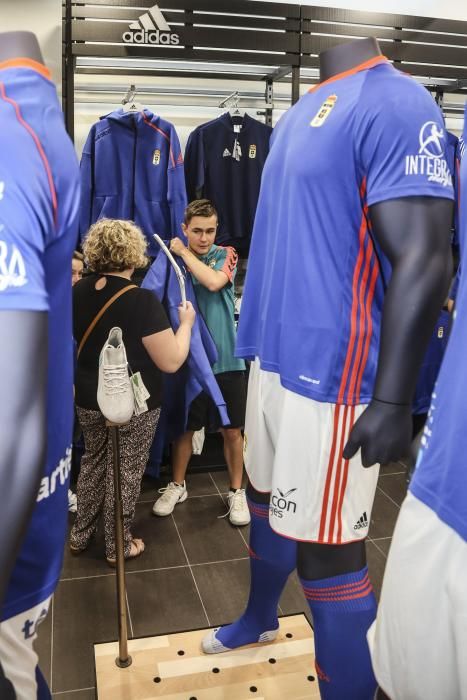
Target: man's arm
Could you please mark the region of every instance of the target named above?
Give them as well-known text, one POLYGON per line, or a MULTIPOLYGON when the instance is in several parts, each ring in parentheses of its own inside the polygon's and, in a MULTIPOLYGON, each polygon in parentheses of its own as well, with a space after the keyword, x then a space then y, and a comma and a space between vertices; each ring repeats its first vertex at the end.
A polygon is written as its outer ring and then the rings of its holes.
POLYGON ((181 257, 190 271, 199 282, 211 292, 216 292, 223 288, 229 281, 227 274, 219 270, 214 270, 197 258, 184 244, 178 237, 171 240, 170 251, 181 257))

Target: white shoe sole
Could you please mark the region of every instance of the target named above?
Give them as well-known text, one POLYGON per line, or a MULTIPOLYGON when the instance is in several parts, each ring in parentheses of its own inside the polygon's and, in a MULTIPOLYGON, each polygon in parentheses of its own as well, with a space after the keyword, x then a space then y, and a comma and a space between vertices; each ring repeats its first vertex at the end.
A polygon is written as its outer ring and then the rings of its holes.
POLYGON ((250 524, 251 520, 250 516, 249 518, 242 521, 235 521, 231 518, 229 516, 229 521, 233 526, 240 527, 250 524))
MULTIPOLYGON (((215 628, 206 635, 202 641, 202 649, 205 654, 213 654, 231 651, 241 647, 236 647, 233 649, 225 647, 216 637, 216 633, 221 628, 215 628)), ((279 629, 278 627, 277 629, 263 632, 255 643, 270 643, 276 639, 279 629)), ((242 646, 248 646, 247 644, 242 646)))
POLYGON ((157 516, 160 517, 167 517, 167 516, 172 514, 175 507, 177 504, 182 503, 186 500, 188 496, 188 492, 186 490, 184 493, 174 505, 174 506, 171 511, 162 513, 158 512, 157 511, 156 509, 157 501, 154 505, 152 509, 152 513, 157 516))

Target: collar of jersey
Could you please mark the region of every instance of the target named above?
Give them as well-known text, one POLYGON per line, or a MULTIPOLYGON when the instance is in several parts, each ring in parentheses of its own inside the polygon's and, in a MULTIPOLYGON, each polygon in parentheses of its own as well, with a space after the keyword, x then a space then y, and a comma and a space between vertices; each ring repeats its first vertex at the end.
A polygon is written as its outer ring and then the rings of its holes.
POLYGON ((336 81, 350 76, 357 73, 374 67, 382 63, 389 63, 388 59, 383 55, 379 55, 360 64, 351 69, 337 74, 328 79, 309 88, 308 92, 312 92, 324 86, 336 81))
POLYGON ((235 132, 233 126, 234 128, 234 124, 232 118, 229 112, 225 112, 219 117, 219 121, 232 133, 237 135, 241 133, 245 133, 246 130, 249 126, 250 122, 250 118, 248 114, 244 112, 242 124, 242 128, 240 132, 235 132))
POLYGON ((38 73, 47 79, 51 81, 51 74, 49 70, 42 64, 32 59, 24 57, 18 57, 20 58, 11 59, 1 62, 0 63, 0 70, 12 68, 27 68, 32 70, 38 73))

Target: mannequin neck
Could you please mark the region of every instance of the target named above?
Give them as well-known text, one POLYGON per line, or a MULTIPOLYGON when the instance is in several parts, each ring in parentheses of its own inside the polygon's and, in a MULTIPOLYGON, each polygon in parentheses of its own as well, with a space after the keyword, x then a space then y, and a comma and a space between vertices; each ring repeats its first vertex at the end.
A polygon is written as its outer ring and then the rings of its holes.
POLYGON ((320 81, 323 82, 336 75, 352 69, 366 61, 381 55, 381 51, 377 42, 374 38, 368 38, 357 40, 336 46, 321 53, 319 57, 320 63, 320 81))
POLYGON ((10 32, 0 33, 0 62, 18 58, 28 58, 44 65, 44 62, 37 38, 33 33, 25 31, 10 32))

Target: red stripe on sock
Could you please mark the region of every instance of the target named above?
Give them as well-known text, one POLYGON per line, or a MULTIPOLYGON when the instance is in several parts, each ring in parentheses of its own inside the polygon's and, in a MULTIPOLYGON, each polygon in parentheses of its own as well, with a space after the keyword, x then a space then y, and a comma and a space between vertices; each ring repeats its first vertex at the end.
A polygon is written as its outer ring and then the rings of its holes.
POLYGON ((367 572, 363 578, 357 581, 339 585, 337 586, 312 588, 312 587, 303 586, 304 590, 312 592, 318 592, 322 591, 331 592, 347 590, 353 587, 360 586, 364 583, 369 582, 369 576, 367 572))
POLYGON ((353 600, 362 598, 367 596, 374 591, 370 583, 368 586, 364 588, 361 592, 357 592, 353 594, 338 596, 340 595, 329 596, 325 598, 317 597, 305 594, 306 599, 315 602, 337 602, 353 600))

